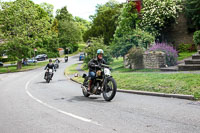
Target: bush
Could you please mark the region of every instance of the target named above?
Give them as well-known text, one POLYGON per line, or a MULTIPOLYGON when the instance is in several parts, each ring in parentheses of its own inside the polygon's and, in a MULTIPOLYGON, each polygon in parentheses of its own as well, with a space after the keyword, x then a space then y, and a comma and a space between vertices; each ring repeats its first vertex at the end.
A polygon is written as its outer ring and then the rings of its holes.
POLYGON ((196 31, 193 36, 193 40, 196 45, 200 45, 200 30, 198 31, 196 31))
POLYGON ((166 57, 166 63, 168 66, 172 66, 177 65, 178 52, 171 46, 170 46, 165 43, 156 43, 148 50, 151 51, 161 51, 165 53, 166 57))
POLYGON ((86 55, 87 55, 85 59, 84 58, 84 63, 86 63, 87 64, 91 59, 96 58, 97 54, 97 50, 99 49, 103 49, 104 51, 104 55, 103 57, 105 61, 109 64, 113 61, 111 54, 111 52, 108 46, 104 45, 103 40, 103 38, 91 38, 91 43, 85 51, 86 55))
POLYGON ((186 15, 188 19, 188 24, 191 29, 200 29, 200 14, 199 16, 200 10, 200 0, 186 0, 185 9, 186 9, 185 12, 186 10, 186 15))
POLYGON ((179 3, 180 0, 143 0, 143 6, 142 19, 140 25, 141 28, 151 33, 155 36, 160 36, 161 31, 166 28, 171 24, 175 22, 176 18, 178 17, 178 13, 182 10, 181 6, 179 3))
POLYGON ((48 58, 54 58, 59 56, 58 51, 57 53, 49 52, 47 54, 48 58))
POLYGON ((112 50, 114 56, 118 57, 119 56, 123 56, 127 54, 128 52, 133 46, 138 47, 138 46, 141 47, 147 48, 149 45, 155 41, 155 37, 153 36, 149 33, 137 28, 138 29, 133 30, 127 34, 127 35, 120 38, 116 39, 112 47, 113 52, 112 50))
POLYGON ((178 47, 178 51, 179 53, 184 52, 195 52, 197 50, 195 45, 191 44, 179 44, 178 47))
POLYGON ((134 47, 130 49, 128 53, 128 57, 127 55, 128 59, 128 64, 132 67, 130 68, 139 69, 143 68, 143 56, 144 52, 143 48, 138 47, 134 47), (131 65, 134 64, 134 67, 131 65))

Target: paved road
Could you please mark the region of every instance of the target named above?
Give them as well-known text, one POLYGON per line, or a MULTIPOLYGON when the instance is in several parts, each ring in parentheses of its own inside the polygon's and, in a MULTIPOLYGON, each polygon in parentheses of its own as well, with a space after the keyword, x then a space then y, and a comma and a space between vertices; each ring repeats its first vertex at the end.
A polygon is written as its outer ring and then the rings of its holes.
POLYGON ((200 102, 198 102, 169 98, 155 97, 121 93, 118 93, 112 102, 105 102, 101 96, 91 96, 91 98, 86 98, 82 96, 80 85, 72 82, 64 76, 64 68, 70 65, 78 62, 78 56, 69 57, 69 63, 61 63, 59 69, 55 74, 53 81, 49 84, 45 83, 43 78, 44 72, 43 68, 31 71, 25 72, 6 74, 0 74, 0 132, 3 133, 95 133, 99 133, 103 132, 108 133, 182 133, 200 133, 200 102))

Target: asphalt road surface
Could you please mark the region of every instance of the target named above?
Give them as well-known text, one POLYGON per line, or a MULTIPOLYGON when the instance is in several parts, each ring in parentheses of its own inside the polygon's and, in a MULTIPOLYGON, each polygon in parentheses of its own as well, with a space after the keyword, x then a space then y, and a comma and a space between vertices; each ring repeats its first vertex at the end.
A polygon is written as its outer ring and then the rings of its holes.
POLYGON ((45 82, 44 77, 45 72, 42 68, 30 71, 17 73, 3 74, 0 75, 0 133, 95 133, 155 133, 200 133, 200 102, 170 98, 157 97, 122 93, 117 93, 115 98, 111 102, 107 102, 100 96, 92 96, 89 98, 85 98, 82 94, 80 85, 71 81, 64 76, 64 70, 66 67, 78 62, 78 56, 69 57, 69 63, 60 62, 60 67, 54 75, 53 79, 49 84, 45 82))

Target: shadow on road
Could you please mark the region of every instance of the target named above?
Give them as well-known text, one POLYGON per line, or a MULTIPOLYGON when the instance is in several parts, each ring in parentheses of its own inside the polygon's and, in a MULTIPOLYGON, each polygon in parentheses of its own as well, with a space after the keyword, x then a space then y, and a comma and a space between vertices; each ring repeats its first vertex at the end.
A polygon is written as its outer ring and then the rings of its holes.
POLYGON ((87 98, 83 96, 74 96, 73 98, 69 99, 68 99, 65 101, 71 102, 75 101, 80 102, 90 102, 101 103, 105 103, 105 99, 104 101, 101 97, 89 97, 87 98))

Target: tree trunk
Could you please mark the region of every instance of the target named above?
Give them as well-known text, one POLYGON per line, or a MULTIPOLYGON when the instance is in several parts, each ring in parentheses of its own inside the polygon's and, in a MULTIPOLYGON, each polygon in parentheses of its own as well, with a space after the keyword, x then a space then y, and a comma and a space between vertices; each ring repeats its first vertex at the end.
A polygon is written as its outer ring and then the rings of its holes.
POLYGON ((22 69, 22 61, 18 61, 17 63, 17 67, 18 71, 20 69, 22 69))

